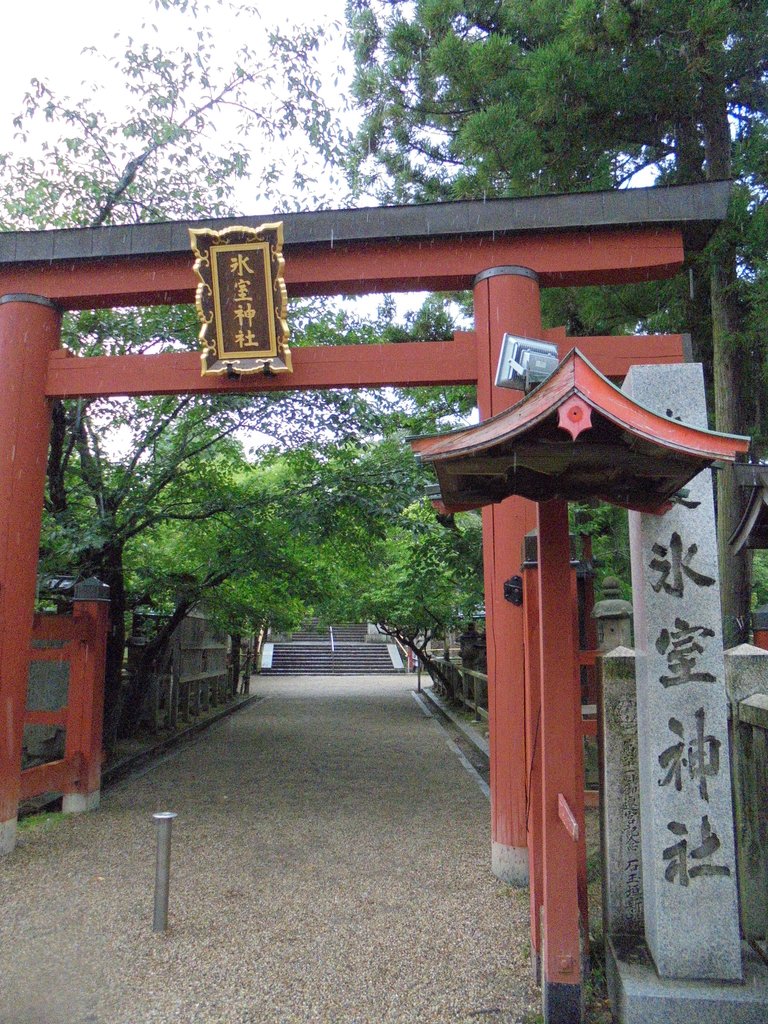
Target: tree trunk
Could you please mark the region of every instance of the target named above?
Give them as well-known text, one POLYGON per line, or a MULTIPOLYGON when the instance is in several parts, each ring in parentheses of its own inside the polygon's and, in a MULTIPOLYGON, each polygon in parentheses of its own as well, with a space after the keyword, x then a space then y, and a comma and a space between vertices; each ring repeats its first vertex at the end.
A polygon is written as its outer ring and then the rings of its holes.
POLYGON ((691 353, 693 361, 703 364, 705 383, 708 395, 713 393, 712 346, 711 279, 710 268, 695 254, 686 260, 685 266, 688 276, 685 305, 685 324, 691 338, 691 353))
MULTIPOLYGON (((740 343, 741 312, 736 287, 736 242, 727 222, 720 227, 710 248, 711 256, 710 282, 713 331, 713 368, 715 403, 715 427, 721 432, 743 434, 749 431, 752 419, 745 386, 745 354, 740 343)), ((728 540, 740 517, 741 499, 732 468, 725 468, 717 476, 717 528, 722 600, 724 642, 727 648, 749 639, 749 615, 751 596, 751 554, 745 551, 736 557, 732 554, 728 540)), ((731 177, 731 140, 724 85, 716 67, 702 77, 701 111, 708 180, 721 180, 731 177)))
POLYGON ((231 650, 230 675, 230 689, 232 697, 238 693, 241 662, 241 634, 237 633, 230 636, 231 650))
POLYGON ((135 733, 139 724, 146 690, 153 673, 163 675, 167 670, 169 662, 169 644, 174 633, 195 603, 194 598, 179 598, 173 612, 158 631, 143 648, 136 662, 136 668, 128 680, 128 687, 123 699, 118 722, 118 734, 123 737, 129 737, 135 733))
POLYGON ((55 515, 65 512, 67 508, 68 497, 65 479, 65 472, 66 468, 65 455, 67 436, 67 426, 65 406, 61 400, 56 399, 51 403, 52 413, 52 421, 47 468, 48 490, 48 496, 50 511, 55 515))
MULTIPOLYGON (((746 397, 743 392, 744 370, 744 354, 738 345, 736 320, 739 310, 734 310, 735 254, 719 254, 711 269, 716 429, 728 433, 747 433, 749 429, 746 397)), ((728 540, 740 519, 742 500, 732 467, 725 467, 717 475, 717 530, 721 585, 724 643, 727 648, 749 641, 749 614, 751 599, 751 552, 745 549, 738 556, 732 553, 728 540)))
POLYGON ((126 598, 123 569, 123 554, 122 547, 109 547, 103 553, 97 574, 110 588, 110 629, 107 641, 105 681, 104 726, 104 745, 108 748, 115 745, 120 725, 122 674, 126 637, 125 624, 126 598))

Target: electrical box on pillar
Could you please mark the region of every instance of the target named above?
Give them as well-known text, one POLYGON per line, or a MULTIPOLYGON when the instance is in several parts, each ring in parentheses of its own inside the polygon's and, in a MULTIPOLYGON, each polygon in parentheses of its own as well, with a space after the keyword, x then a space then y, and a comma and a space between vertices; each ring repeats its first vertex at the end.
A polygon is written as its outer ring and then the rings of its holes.
POLYGON ((522 391, 527 394, 551 375, 558 366, 559 360, 557 346, 549 342, 521 337, 507 333, 503 337, 495 382, 496 386, 522 391))

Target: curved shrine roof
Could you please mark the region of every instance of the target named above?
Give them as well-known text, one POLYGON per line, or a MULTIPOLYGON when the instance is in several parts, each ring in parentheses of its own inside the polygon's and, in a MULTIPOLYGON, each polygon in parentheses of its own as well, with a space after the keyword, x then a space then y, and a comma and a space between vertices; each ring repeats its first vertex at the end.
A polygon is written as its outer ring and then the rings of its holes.
POLYGON ((760 463, 737 467, 736 482, 742 489, 750 487, 748 499, 741 520, 729 538, 729 542, 733 555, 738 554, 743 548, 754 549, 768 549, 768 466, 760 463))
POLYGON ((573 349, 545 382, 511 408, 477 426, 441 435, 411 439, 411 446, 421 461, 432 465, 437 473, 443 506, 450 511, 466 510, 501 501, 514 494, 540 502, 551 500, 600 500, 642 512, 662 513, 670 507, 673 496, 700 471, 718 461, 732 462, 749 451, 750 438, 698 429, 656 414, 635 402, 597 371, 577 349, 573 349))

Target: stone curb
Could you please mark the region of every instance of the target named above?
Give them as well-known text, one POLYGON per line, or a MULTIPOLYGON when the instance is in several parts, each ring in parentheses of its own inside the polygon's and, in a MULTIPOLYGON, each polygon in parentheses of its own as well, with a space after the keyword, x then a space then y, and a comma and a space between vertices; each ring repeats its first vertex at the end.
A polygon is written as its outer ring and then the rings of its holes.
POLYGON ((430 702, 434 708, 453 723, 479 751, 487 757, 490 757, 489 741, 470 725, 464 721, 431 689, 422 688, 420 692, 422 696, 430 702))
POLYGON ((138 768, 144 766, 163 753, 183 743, 222 719, 264 699, 262 694, 250 694, 212 715, 183 729, 147 748, 125 757, 102 770, 101 783, 103 789, 113 785, 138 768))

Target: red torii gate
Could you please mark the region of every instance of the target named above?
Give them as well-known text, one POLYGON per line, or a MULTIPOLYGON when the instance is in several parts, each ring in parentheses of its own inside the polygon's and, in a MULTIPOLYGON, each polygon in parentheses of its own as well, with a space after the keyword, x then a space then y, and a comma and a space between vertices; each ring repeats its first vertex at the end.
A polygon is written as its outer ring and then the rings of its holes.
MULTIPOLYGON (((277 377, 201 377, 197 353, 79 358, 60 349, 60 319, 62 310, 192 302, 196 287, 186 223, 0 234, 0 576, 0 851, 13 848, 19 788, 20 751, 50 416, 51 398, 198 392, 243 392, 295 388, 476 384, 483 419, 510 407, 520 395, 492 387, 503 332, 551 339, 568 349, 564 330, 542 331, 539 288, 644 281, 673 276, 683 264, 685 245, 698 246, 726 214, 728 183, 712 184, 579 195, 284 215, 286 282, 290 296, 345 295, 394 291, 474 289, 475 328, 450 342, 298 349, 294 353, 294 374, 277 377)), ((527 881, 524 628, 522 610, 503 601, 503 582, 519 563, 523 537, 536 523, 534 503, 513 498, 483 511, 488 654, 494 870, 503 878, 521 883, 527 881)), ((583 352, 609 377, 622 377, 632 363, 667 362, 682 359, 681 336, 578 339, 583 352)), ((262 223, 275 215, 205 223, 218 230, 236 223, 262 223)), ((563 967, 563 982, 578 976, 578 964, 563 967)))

